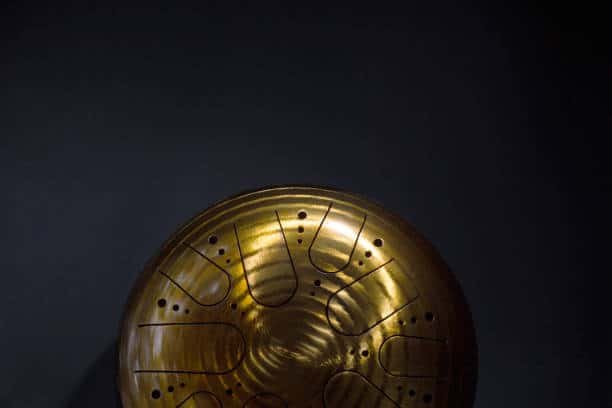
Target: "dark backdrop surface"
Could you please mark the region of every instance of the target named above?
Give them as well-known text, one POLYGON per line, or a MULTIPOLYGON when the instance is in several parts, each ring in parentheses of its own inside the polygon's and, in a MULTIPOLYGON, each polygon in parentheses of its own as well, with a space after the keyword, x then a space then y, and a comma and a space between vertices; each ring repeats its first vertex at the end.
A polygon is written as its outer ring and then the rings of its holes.
POLYGON ((608 207, 601 119, 609 121, 608 82, 598 82, 599 75, 612 73, 601 39, 599 17, 575 9, 455 6, 373 8, 373 4, 344 8, 296 9, 244 6, 230 10, 213 5, 175 9, 77 6, 53 8, 7 4, 2 6, 0 129, 2 279, 0 401, 1 407, 118 407, 114 385, 117 332, 124 302, 142 266, 179 224, 213 203, 241 191, 273 184, 310 184, 334 186, 372 198, 409 220, 434 243, 456 274, 474 313, 480 350, 480 375, 476 408, 609 406, 609 387, 599 388, 606 329, 598 314, 606 302, 606 289, 595 280, 607 267, 595 257, 607 248, 594 245, 608 230, 602 211, 608 207))

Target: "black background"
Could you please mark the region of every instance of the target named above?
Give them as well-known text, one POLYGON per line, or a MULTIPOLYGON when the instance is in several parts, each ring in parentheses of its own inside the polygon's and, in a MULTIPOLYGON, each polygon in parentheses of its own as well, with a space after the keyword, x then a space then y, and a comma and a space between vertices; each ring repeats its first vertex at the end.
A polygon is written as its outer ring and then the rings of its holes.
POLYGON ((0 121, 2 279, 0 401, 1 407, 117 407, 114 380, 118 325, 127 295, 142 266, 176 227, 207 206, 237 192, 273 184, 312 184, 333 186, 363 194, 407 218, 434 243, 455 272, 473 309, 480 350, 480 376, 476 407, 547 407, 610 406, 610 392, 605 380, 607 320, 598 315, 607 305, 607 288, 596 279, 606 274, 608 184, 605 171, 610 65, 603 37, 603 12, 589 9, 560 9, 560 4, 524 7, 405 3, 402 8, 370 4, 345 7, 276 7, 251 4, 232 7, 203 3, 196 7, 58 6, 3 4, 0 121))

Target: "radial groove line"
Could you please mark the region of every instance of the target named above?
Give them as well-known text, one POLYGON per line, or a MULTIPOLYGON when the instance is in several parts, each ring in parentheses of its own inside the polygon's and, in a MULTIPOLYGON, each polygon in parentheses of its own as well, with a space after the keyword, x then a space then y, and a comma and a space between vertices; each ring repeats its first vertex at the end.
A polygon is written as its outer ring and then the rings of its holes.
POLYGON ((231 323, 225 322, 214 322, 179 322, 157 323, 147 323, 139 324, 137 328, 176 326, 204 326, 217 325, 230 327, 236 330, 239 334, 244 347, 241 354, 240 358, 235 366, 227 370, 221 371, 195 370, 171 370, 149 369, 138 369, 133 371, 134 374, 145 374, 149 373, 170 374, 194 374, 217 375, 223 375, 231 372, 237 369, 242 363, 246 354, 246 339, 239 327, 231 323))
POLYGON ((337 376, 346 373, 352 373, 356 374, 366 381, 371 386, 381 393, 380 394, 388 399, 391 403, 397 407, 401 406, 392 398, 386 393, 385 393, 383 389, 378 387, 377 385, 372 382, 370 378, 365 376, 365 375, 358 371, 353 369, 346 369, 337 372, 330 376, 325 383, 323 390, 323 404, 325 408, 329 407, 328 406, 325 400, 325 391, 332 380, 337 376))
POLYGON ((366 223, 367 218, 367 214, 364 214, 364 217, 361 225, 354 243, 348 260, 346 264, 340 269, 336 272, 339 272, 343 270, 350 264, 352 257, 354 254, 358 241, 366 223))
POLYGON ((228 295, 230 291, 231 287, 231 278, 230 283, 227 290, 222 299, 217 302, 209 304, 202 303, 196 299, 176 281, 164 272, 162 270, 158 270, 159 273, 167 279, 173 284, 182 292, 198 305, 203 307, 207 307, 216 305, 224 301, 228 295))
POLYGON ((291 264, 292 270, 296 283, 295 287, 290 296, 287 300, 277 306, 281 306, 291 300, 295 295, 298 289, 299 282, 293 259, 289 248, 284 229, 283 227, 277 210, 275 211, 276 216, 286 249, 291 264))
POLYGON ((235 329, 240 332, 239 327, 231 323, 218 321, 212 321, 210 322, 177 322, 155 323, 143 323, 138 325, 139 328, 148 327, 172 326, 195 326, 216 325, 222 325, 231 327, 235 329))
POLYGON ((350 252, 349 257, 346 263, 342 266, 336 270, 331 272, 323 270, 316 265, 313 260, 311 252, 313 246, 317 239, 321 229, 332 208, 333 204, 331 201, 328 208, 321 221, 309 246, 308 251, 308 256, 311 264, 318 270, 324 273, 337 273, 342 271, 349 266, 355 251, 361 234, 364 228, 367 218, 367 214, 364 214, 364 217, 350 252))
POLYGON ((332 299, 336 294, 345 289, 351 286, 373 273, 394 261, 394 258, 392 258, 375 268, 361 276, 357 279, 350 283, 340 288, 330 295, 327 301, 326 308, 326 316, 329 326, 335 331, 345 336, 353 337, 360 336, 369 331, 394 315, 400 312, 404 308, 410 304, 414 303, 420 296, 417 290, 417 296, 406 303, 398 307, 394 312, 383 318, 375 322, 372 326, 361 332, 356 334, 350 334, 341 332, 334 327, 331 323, 329 315, 329 305, 332 299))
POLYGON ((327 217, 332 208, 333 202, 330 202, 326 211, 317 229, 309 246, 308 251, 308 255, 310 263, 318 270, 320 270, 315 264, 312 259, 311 253, 312 247, 318 236, 321 228, 327 217))
POLYGON ((238 367, 234 367, 228 370, 215 372, 216 371, 210 371, 202 370, 204 371, 188 370, 134 370, 133 373, 136 374, 187 374, 210 375, 223 375, 234 371, 238 367))
POLYGON ((289 252, 286 240, 282 226, 279 219, 277 217, 283 238, 288 254, 291 263, 292 269, 296 283, 296 287, 292 292, 290 297, 282 302, 278 304, 270 304, 264 303, 256 299, 256 298, 253 294, 247 275, 247 269, 245 263, 241 245, 237 230, 237 225, 233 224, 234 231, 241 262, 243 269, 244 276, 248 291, 253 301, 260 305, 267 307, 279 307, 284 305, 292 299, 297 291, 298 280, 293 261, 289 252))
POLYGON ((247 277, 246 267, 245 264, 241 246, 237 230, 237 226, 234 222, 233 227, 234 231, 238 249, 241 261, 241 264, 243 268, 243 272, 244 276, 247 286, 247 288, 252 299, 257 303, 259 303, 258 302, 253 295, 247 277))
POLYGON ((245 263, 241 245, 237 230, 237 225, 233 223, 233 227, 239 253, 244 276, 248 291, 251 297, 255 303, 265 306, 269 306, 258 301, 253 294, 247 275, 247 269, 245 263))
POLYGON ((213 260, 195 248, 190 244, 186 242, 182 243, 196 253, 201 256, 224 273, 230 278, 230 284, 231 282, 231 276, 228 271, 227 271, 213 260))
POLYGON ((401 378, 424 379, 436 379, 441 381, 445 381, 448 379, 447 375, 405 375, 396 375, 389 372, 385 367, 382 362, 381 351, 385 344, 392 339, 397 338, 395 337, 423 340, 427 340, 445 344, 446 346, 448 343, 448 338, 433 338, 421 336, 416 336, 397 334, 391 336, 387 338, 382 342, 378 348, 377 359, 380 365, 387 374, 391 376, 401 378))

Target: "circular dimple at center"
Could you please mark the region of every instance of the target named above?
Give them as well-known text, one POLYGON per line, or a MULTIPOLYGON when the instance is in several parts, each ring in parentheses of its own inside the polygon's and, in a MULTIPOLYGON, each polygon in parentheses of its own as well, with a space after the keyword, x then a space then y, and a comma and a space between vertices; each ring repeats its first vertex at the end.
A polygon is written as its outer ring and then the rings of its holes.
POLYGON ((253 374, 251 378, 257 381, 257 385, 287 399, 290 405, 309 400, 322 391, 326 381, 342 361, 344 347, 329 326, 322 308, 312 308, 313 298, 300 298, 290 304, 277 308, 268 308, 263 310, 257 321, 250 350, 247 355, 244 363, 253 374))

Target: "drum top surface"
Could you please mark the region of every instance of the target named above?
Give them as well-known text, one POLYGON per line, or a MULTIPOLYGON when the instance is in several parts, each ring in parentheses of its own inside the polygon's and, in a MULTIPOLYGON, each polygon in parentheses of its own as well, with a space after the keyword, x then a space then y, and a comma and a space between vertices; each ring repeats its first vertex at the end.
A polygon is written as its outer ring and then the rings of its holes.
POLYGON ((119 385, 124 407, 399 407, 468 407, 472 404, 476 373, 476 353, 472 323, 460 289, 437 252, 411 225, 359 196, 327 189, 304 187, 282 187, 257 191, 228 199, 199 214, 171 237, 141 275, 126 309, 121 335, 119 385))

